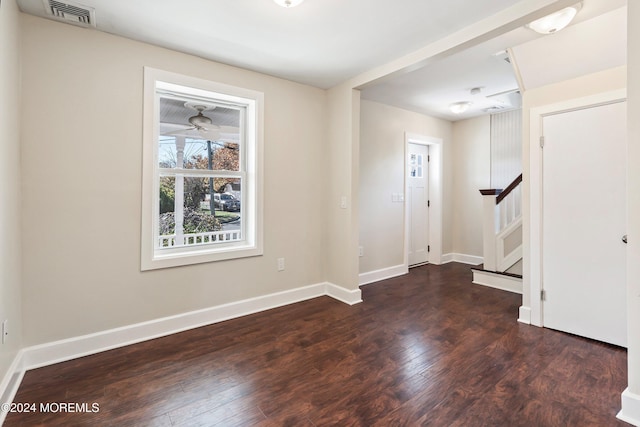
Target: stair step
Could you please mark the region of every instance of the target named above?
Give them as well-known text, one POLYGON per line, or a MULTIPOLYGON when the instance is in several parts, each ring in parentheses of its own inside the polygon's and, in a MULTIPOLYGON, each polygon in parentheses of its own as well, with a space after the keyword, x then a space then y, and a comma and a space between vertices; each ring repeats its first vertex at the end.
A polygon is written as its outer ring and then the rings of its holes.
POLYGON ((504 272, 499 272, 487 270, 480 268, 476 267, 472 267, 471 270, 476 271, 491 273, 493 274, 507 276, 522 279, 522 275, 504 272))
POLYGON ((472 268, 473 276, 473 283, 520 294, 523 294, 522 285, 522 276, 515 274, 490 271, 479 268, 472 268))

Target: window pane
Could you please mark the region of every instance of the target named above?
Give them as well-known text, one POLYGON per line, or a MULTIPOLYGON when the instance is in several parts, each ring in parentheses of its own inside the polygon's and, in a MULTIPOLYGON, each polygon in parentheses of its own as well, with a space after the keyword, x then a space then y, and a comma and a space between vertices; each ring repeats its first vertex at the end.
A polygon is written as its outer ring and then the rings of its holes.
POLYGON ((185 146, 183 167, 187 169, 219 170, 230 171, 239 171, 239 144, 221 141, 192 140, 188 140, 185 146))
POLYGON ((215 100, 205 101, 191 101, 174 97, 160 96, 160 113, 159 166, 163 168, 179 168, 239 171, 241 128, 241 122, 245 112, 245 108, 225 106, 216 104, 215 100))
POLYGON ((208 164, 208 143, 204 140, 172 136, 160 136, 159 145, 159 167, 164 168, 209 169, 208 164))
POLYGON ((239 144, 230 142, 218 141, 211 141, 187 138, 161 136, 159 146, 159 168, 178 168, 206 170, 213 170, 236 171, 240 171, 240 161, 239 144))
POLYGON ((161 135, 159 139, 158 162, 158 166, 161 168, 175 168, 177 164, 177 153, 175 137, 171 136, 163 136, 161 135))
MULTIPOLYGON (((177 181, 183 180, 184 184, 183 197, 183 206, 185 210, 200 211, 202 208, 202 202, 204 202, 207 194, 210 192, 209 187, 209 183, 210 179, 198 177, 176 177, 177 181)), ((187 229, 185 226, 185 233, 187 229)), ((205 231, 204 229, 199 231, 205 231)), ((212 229, 207 231, 213 231, 212 229)), ((190 231, 196 230, 194 229, 190 231)))
POLYGON ((176 177, 161 177, 159 184, 159 217, 157 242, 154 244, 159 248, 175 246, 175 189, 176 177))
POLYGON ((184 177, 180 175, 174 177, 161 177, 159 186, 160 196, 160 207, 158 248, 163 248, 218 243, 242 240, 242 234, 241 221, 242 213, 240 185, 241 179, 197 177, 184 177), (183 208, 176 211, 176 202, 183 208), (216 192, 213 188, 219 188, 221 192, 216 192))
POLYGON ((183 168, 188 169, 195 169, 212 170, 211 165, 209 162, 209 147, 212 143, 205 140, 197 139, 186 139, 183 158, 183 168))
POLYGON ((229 235, 224 238, 233 239, 233 236, 241 236, 242 228, 242 224, 243 208, 241 200, 241 179, 219 178, 213 178, 213 185, 216 190, 214 194, 214 209, 216 218, 221 224, 222 230, 229 235))
POLYGON ((240 152, 239 143, 219 141, 212 146, 212 158, 213 170, 236 171, 240 171, 240 152))
MULTIPOLYGON (((159 190, 159 200, 160 204, 159 208, 159 212, 161 216, 165 213, 173 213, 175 209, 175 177, 160 177, 159 190)), ((162 231, 162 226, 161 229, 161 234, 163 234, 162 231)))

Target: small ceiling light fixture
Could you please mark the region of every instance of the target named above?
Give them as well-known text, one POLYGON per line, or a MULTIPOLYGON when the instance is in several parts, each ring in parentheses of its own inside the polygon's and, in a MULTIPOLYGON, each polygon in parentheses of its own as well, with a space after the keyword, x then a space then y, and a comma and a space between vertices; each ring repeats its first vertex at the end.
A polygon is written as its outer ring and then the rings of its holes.
POLYGON ((460 114, 465 112, 466 111, 467 111, 471 104, 470 102, 464 101, 462 102, 457 102, 450 105, 449 107, 452 113, 456 114, 460 114))
POLYGON ((304 1, 305 0, 274 0, 274 2, 283 7, 290 8, 290 7, 294 7, 298 5, 304 1))
POLYGON ((546 35, 555 33, 565 28, 574 18, 582 6, 582 2, 573 6, 568 7, 527 24, 527 27, 538 33, 546 35))

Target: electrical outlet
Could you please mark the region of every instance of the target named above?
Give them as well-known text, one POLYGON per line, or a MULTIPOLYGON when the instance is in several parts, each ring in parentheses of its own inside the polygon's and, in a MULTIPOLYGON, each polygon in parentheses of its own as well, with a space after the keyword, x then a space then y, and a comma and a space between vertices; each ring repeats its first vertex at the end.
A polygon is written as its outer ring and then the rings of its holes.
POLYGON ((363 246, 359 246, 359 257, 363 257, 364 255, 364 253, 363 246))
POLYGON ((283 258, 278 258, 277 261, 277 270, 280 271, 284 271, 285 269, 285 259, 283 258))
POLYGON ((8 336, 8 319, 5 319, 2 323, 2 344, 5 344, 6 340, 8 336))

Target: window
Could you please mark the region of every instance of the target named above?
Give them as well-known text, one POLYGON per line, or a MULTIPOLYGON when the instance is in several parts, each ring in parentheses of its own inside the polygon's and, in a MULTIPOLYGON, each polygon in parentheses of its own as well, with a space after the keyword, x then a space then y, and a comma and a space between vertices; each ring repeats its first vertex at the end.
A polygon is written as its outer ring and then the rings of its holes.
POLYGON ((262 254, 262 201, 261 180, 262 113, 263 95, 258 92, 145 67, 144 142, 143 163, 142 246, 141 269, 145 270, 260 255, 262 254))
POLYGON ((422 154, 410 153, 410 176, 414 178, 422 178, 423 174, 423 158, 422 154))

